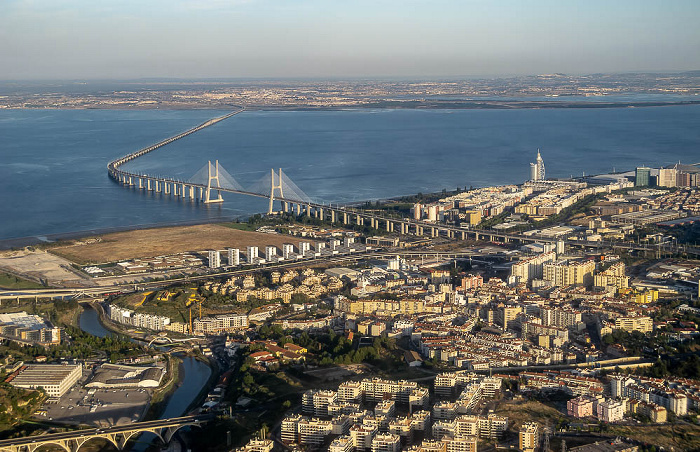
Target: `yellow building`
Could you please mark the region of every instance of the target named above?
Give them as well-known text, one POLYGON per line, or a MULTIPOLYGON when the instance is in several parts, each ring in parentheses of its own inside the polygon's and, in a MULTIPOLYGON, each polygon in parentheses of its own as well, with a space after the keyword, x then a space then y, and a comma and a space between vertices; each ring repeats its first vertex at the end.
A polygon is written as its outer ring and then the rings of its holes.
POLYGON ((538 424, 534 422, 529 422, 522 425, 519 431, 519 449, 524 452, 534 452, 538 445, 539 434, 538 433, 538 424))
POLYGON ((471 225, 476 225, 480 223, 482 219, 481 211, 477 210, 467 210, 464 212, 466 221, 471 225))
POLYGON ((355 300, 345 299, 338 302, 337 309, 346 313, 359 314, 373 314, 378 311, 384 311, 391 312, 395 314, 414 314, 427 312, 424 301, 415 299, 409 299, 397 301, 391 300, 355 300))
POLYGON ((659 294, 658 290, 652 289, 648 289, 643 291, 634 291, 630 297, 630 301, 640 304, 649 304, 654 302, 658 300, 659 294))

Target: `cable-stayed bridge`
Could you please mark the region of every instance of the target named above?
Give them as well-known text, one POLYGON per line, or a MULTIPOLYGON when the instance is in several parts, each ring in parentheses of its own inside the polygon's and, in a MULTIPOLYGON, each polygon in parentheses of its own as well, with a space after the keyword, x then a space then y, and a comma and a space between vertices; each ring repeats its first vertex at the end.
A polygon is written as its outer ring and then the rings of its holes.
POLYGON ((311 209, 311 205, 317 205, 280 169, 276 172, 272 170, 248 189, 244 188, 237 180, 216 161, 207 163, 188 180, 183 180, 165 176, 158 176, 123 170, 121 166, 153 151, 196 132, 242 112, 243 107, 226 115, 209 120, 202 124, 177 135, 108 163, 108 172, 113 179, 126 186, 136 186, 140 189, 195 200, 200 200, 206 204, 224 202, 220 192, 226 192, 266 198, 270 199, 268 213, 273 213, 273 204, 276 199, 282 202, 286 211, 288 203, 306 205, 307 209, 311 209))
MULTIPOLYGON (((273 170, 247 188, 242 185, 216 161, 207 163, 189 179, 183 180, 165 176, 157 176, 127 171, 120 167, 126 163, 171 143, 242 112, 244 108, 240 108, 223 116, 211 119, 184 132, 110 162, 108 168, 109 176, 122 185, 192 200, 198 200, 206 204, 223 202, 222 192, 259 197, 269 199, 268 214, 274 213, 274 201, 279 201, 284 212, 307 216, 345 225, 367 226, 396 233, 464 240, 469 239, 507 243, 514 242, 518 243, 531 242, 550 243, 558 241, 548 237, 479 229, 464 229, 459 227, 406 218, 389 217, 386 213, 369 212, 347 206, 326 204, 311 200, 281 169, 273 170)), ((660 253, 675 253, 700 254, 700 248, 683 245, 668 246, 661 244, 653 246, 622 242, 613 244, 585 244, 586 247, 614 246, 660 253)), ((567 241, 569 245, 582 245, 577 242, 567 241)))

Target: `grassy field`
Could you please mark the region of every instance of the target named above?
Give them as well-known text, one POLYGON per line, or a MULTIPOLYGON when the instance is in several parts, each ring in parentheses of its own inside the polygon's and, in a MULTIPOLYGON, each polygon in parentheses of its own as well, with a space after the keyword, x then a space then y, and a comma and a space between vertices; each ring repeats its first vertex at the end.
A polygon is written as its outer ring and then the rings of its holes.
MULTIPOLYGON (((649 424, 623 425, 607 424, 602 432, 603 436, 620 436, 663 447, 667 450, 700 450, 700 426, 684 422, 680 422, 673 424, 649 424)), ((501 403, 495 411, 499 415, 508 416, 512 426, 516 429, 525 422, 534 421, 541 425, 556 426, 559 421, 572 421, 561 412, 552 406, 536 401, 530 401, 512 401, 501 403)), ((565 438, 569 444, 572 438, 565 438)), ((595 439, 595 433, 590 437, 595 439)))
POLYGON ((514 400, 499 404, 495 412, 496 414, 508 417, 511 423, 516 429, 521 425, 525 423, 534 421, 541 425, 547 425, 554 426, 561 420, 566 419, 566 416, 553 407, 536 401, 526 400, 514 400))
POLYGON ((221 227, 222 226, 237 230, 252 232, 256 230, 258 226, 252 224, 246 223, 240 223, 230 222, 228 223, 221 223, 221 227))
POLYGON ((247 246, 258 246, 262 251, 267 244, 281 247, 283 243, 293 242, 293 238, 283 235, 259 233, 241 230, 217 224, 200 225, 127 231, 103 235, 98 242, 58 246, 49 250, 52 253, 82 265, 121 261, 136 258, 142 258, 213 249, 237 248, 245 250, 247 246))
POLYGON ((700 450, 700 426, 684 423, 679 423, 674 425, 670 424, 662 425, 652 425, 618 426, 610 425, 604 433, 608 435, 617 435, 627 437, 665 448, 667 450, 700 450))
POLYGON ((11 313, 24 311, 30 314, 38 315, 50 321, 58 326, 78 326, 78 321, 80 313, 82 313, 82 307, 75 301, 57 301, 46 299, 37 301, 31 300, 23 299, 18 303, 15 301, 4 302, 0 307, 0 313, 11 313))
POLYGON ((28 280, 20 278, 14 275, 9 274, 4 272, 0 272, 0 288, 5 289, 36 289, 45 288, 41 284, 28 280))

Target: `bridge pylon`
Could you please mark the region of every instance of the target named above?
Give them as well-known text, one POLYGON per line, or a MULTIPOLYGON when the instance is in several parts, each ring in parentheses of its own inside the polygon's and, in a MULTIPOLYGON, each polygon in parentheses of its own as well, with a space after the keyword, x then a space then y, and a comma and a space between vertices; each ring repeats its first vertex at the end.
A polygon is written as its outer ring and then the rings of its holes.
POLYGON ((211 161, 208 161, 208 179, 203 201, 206 204, 223 202, 223 199, 219 190, 217 190, 217 198, 213 199, 211 197, 212 185, 212 181, 215 180, 217 185, 213 188, 217 188, 221 186, 219 178, 219 163, 217 159, 214 165, 211 164, 211 161), (214 166, 215 172, 212 176, 212 166, 214 166))
POLYGON ((283 188, 282 187, 282 170, 280 167, 278 178, 278 182, 279 183, 275 184, 275 174, 274 169, 271 169, 271 187, 270 192, 269 203, 268 214, 273 214, 273 207, 275 192, 276 189, 279 190, 279 197, 284 198, 283 188))

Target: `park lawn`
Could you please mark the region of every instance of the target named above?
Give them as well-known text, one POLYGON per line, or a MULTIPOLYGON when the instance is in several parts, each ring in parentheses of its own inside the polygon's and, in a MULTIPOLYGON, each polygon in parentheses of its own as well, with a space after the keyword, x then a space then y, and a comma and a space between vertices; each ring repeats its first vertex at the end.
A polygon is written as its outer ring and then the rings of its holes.
POLYGON ((226 227, 229 228, 244 231, 256 231, 256 230, 258 226, 252 224, 246 223, 226 222, 228 223, 221 223, 221 225, 226 227))

